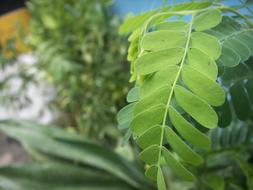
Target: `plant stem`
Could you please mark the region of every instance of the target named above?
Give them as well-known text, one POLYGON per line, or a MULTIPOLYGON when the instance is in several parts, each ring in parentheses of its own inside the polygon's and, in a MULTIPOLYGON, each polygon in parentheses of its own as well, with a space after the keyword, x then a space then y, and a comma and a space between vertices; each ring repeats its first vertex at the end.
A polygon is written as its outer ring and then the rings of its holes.
POLYGON ((174 90, 175 88, 181 73, 183 66, 184 65, 187 54, 189 47, 191 35, 193 23, 194 18, 194 14, 193 13, 191 20, 188 31, 186 44, 185 47, 183 57, 180 64, 179 71, 178 71, 173 84, 171 88, 171 89, 168 100, 166 106, 163 118, 162 127, 161 137, 159 146, 160 148, 159 152, 157 165, 159 165, 160 164, 161 154, 163 144, 163 140, 164 132, 166 125, 166 121, 168 113, 168 110, 172 99, 173 93, 174 95, 174 90))

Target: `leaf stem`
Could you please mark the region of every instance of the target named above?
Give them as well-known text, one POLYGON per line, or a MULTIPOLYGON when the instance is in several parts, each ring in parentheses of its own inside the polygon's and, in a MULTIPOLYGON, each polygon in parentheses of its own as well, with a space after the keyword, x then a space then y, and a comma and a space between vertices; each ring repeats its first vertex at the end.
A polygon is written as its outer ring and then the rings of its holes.
POLYGON ((188 31, 186 44, 185 46, 184 53, 182 59, 180 63, 180 66, 174 81, 172 86, 171 89, 166 106, 166 107, 163 118, 162 127, 161 137, 159 146, 160 148, 159 152, 157 165, 159 165, 160 164, 161 154, 163 143, 164 130, 165 130, 167 115, 168 115, 168 111, 172 98, 174 91, 175 88, 181 73, 183 66, 184 65, 187 54, 189 47, 191 35, 193 23, 194 17, 195 16, 193 13, 191 20, 188 31))

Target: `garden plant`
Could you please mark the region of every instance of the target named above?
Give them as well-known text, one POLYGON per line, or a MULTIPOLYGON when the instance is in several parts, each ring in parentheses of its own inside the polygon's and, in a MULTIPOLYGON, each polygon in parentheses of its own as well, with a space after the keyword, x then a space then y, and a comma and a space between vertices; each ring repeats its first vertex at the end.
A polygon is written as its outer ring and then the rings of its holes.
POLYGON ((169 167, 169 171, 183 180, 190 181, 197 181, 198 189, 206 189, 205 185, 209 186, 214 189, 223 189, 232 186, 238 186, 236 178, 236 168, 231 168, 231 162, 236 162, 246 176, 247 184, 241 188, 253 189, 252 168, 252 113, 253 87, 252 72, 253 36, 252 23, 249 18, 241 14, 234 9, 218 3, 206 2, 200 3, 193 2, 170 6, 164 6, 156 10, 128 18, 120 28, 120 33, 125 34, 131 33, 129 38, 130 44, 128 52, 128 59, 131 63, 131 77, 130 81, 134 83, 134 87, 128 92, 127 99, 129 103, 118 113, 119 129, 128 129, 127 135, 131 134, 138 145, 142 150, 138 156, 146 163, 146 170, 145 175, 150 179, 156 181, 159 190, 167 189, 166 181, 167 177, 165 170, 169 167), (225 160, 228 163, 221 163, 221 157, 215 157, 217 164, 210 160, 217 147, 221 153, 230 153, 225 160), (229 172, 235 172, 234 176, 230 176, 229 172), (229 129, 215 129, 219 127, 229 129))
MULTIPOLYGON (((112 147, 105 146, 102 142, 94 142, 94 136, 86 139, 82 134, 87 132, 80 130, 81 134, 60 129, 54 126, 42 126, 33 122, 23 121, 0 121, 0 130, 21 143, 34 160, 34 163, 0 167, 0 188, 11 190, 38 190, 42 189, 59 190, 110 190, 129 189, 150 190, 154 189, 163 190, 253 190, 253 32, 252 11, 247 7, 250 2, 242 2, 240 6, 232 7, 219 3, 202 1, 168 5, 164 5, 151 11, 127 17, 119 29, 120 35, 129 35, 129 44, 127 59, 131 63, 130 70, 130 82, 132 87, 126 97, 128 104, 117 113, 118 129, 125 135, 124 144, 131 148, 132 158, 128 158, 126 153, 115 153, 112 147), (248 13, 241 13, 240 9, 246 7, 248 13)), ((71 86, 71 70, 60 70, 65 74, 59 73, 59 69, 46 70, 52 74, 56 84, 68 91, 67 85, 71 86)), ((66 110, 77 104, 76 96, 65 96, 69 98, 66 110)), ((54 54, 49 55, 44 64, 54 65, 54 54)), ((60 27, 46 17, 45 23, 51 23, 49 27, 60 27)), ((65 52, 56 48, 57 55, 68 56, 65 52)), ((40 52, 47 51, 53 45, 49 43, 40 52)), ((85 129, 86 121, 85 119, 77 124, 85 129)), ((74 49, 70 55, 77 53, 76 58, 81 55, 86 56, 74 49)), ((91 67, 87 61, 80 67, 91 67)), ((92 78, 89 74, 92 70, 87 70, 87 80, 92 78)), ((93 132, 91 119, 88 132, 93 132)), ((91 94, 96 93, 92 86, 91 94)), ((109 69, 108 74, 115 76, 109 69)), ((86 96, 88 91, 81 92, 86 96)), ((85 103, 81 108, 86 110, 85 103)), ((79 111, 75 117, 79 118, 79 111)), ((91 54, 91 58, 97 57, 91 54)), ((114 60, 110 57, 109 62, 114 60)), ((101 53, 106 49, 102 48, 101 53)))

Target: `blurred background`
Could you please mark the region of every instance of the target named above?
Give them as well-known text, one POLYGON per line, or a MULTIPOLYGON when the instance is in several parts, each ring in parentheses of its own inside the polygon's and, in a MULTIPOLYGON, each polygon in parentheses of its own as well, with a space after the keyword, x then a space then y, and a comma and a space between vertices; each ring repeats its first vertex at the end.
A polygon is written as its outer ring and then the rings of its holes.
MULTIPOLYGON (((33 0, 29 1, 19 0, 1 0, 0 5, 0 62, 1 66, 0 85, 0 119, 27 119, 46 124, 53 123, 77 132, 94 141, 104 141, 110 145, 117 143, 118 132, 116 128, 116 113, 125 103, 125 95, 128 89, 128 65, 126 61, 127 44, 125 39, 118 36, 118 28, 124 14, 120 9, 123 5, 109 1, 67 0, 55 1, 53 5, 51 0, 33 0)), ((29 159, 16 143, 1 134, 0 147, 0 165, 29 159)))
MULTIPOLYGON (((54 0, 0 0, 0 127, 6 134, 0 132, 0 167, 18 163, 31 163, 35 160, 43 161, 52 160, 61 163, 81 166, 86 169, 86 164, 91 165, 113 173, 135 189, 154 189, 141 175, 143 166, 137 158, 138 150, 136 146, 130 142, 126 143, 129 135, 117 129, 116 113, 126 104, 125 96, 132 85, 129 81, 129 65, 127 61, 127 51, 128 45, 127 38, 118 34, 118 29, 124 18, 130 14, 135 14, 154 9, 162 5, 184 2, 189 1, 176 0, 54 0), (107 151, 112 151, 118 153, 110 157, 107 151), (134 162, 134 167, 125 163, 129 161, 134 162), (117 157, 118 154, 124 157, 124 161, 117 157), (139 166, 137 172, 132 168, 139 166), (93 158, 97 163, 90 163, 93 158), (106 165, 110 165, 112 169, 108 169, 106 165), (23 122, 17 123, 13 120, 23 122)), ((59 170, 54 164, 42 169, 50 172, 59 170)), ((241 5, 243 1, 222 1, 228 5, 241 5)), ((26 168, 27 175, 32 171, 41 171, 36 164, 31 170, 26 168)), ((240 8, 243 13, 248 12, 251 5, 240 8)), ((0 187, 3 179, 0 174, 0 187)), ((63 165, 61 169, 71 167, 63 165)), ((0 168, 0 173, 6 171, 0 168)), ((38 190, 33 184, 28 184, 38 190)))

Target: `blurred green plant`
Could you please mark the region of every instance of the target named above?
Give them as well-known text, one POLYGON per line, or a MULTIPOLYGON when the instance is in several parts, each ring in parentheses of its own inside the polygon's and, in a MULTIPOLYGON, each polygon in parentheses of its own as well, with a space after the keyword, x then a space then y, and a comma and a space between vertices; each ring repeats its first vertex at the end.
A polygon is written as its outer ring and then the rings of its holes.
POLYGON ((132 161, 127 160, 118 154, 114 153, 111 149, 106 148, 93 143, 83 138, 83 136, 60 129, 54 126, 47 126, 25 121, 14 121, 6 120, 0 122, 0 131, 20 142, 35 161, 24 165, 13 165, 0 167, 0 188, 11 190, 72 190, 116 190, 120 189, 125 190, 150 190, 154 189, 152 185, 145 178, 140 168, 132 161))
POLYGON ((226 189, 246 189, 250 190, 253 189, 253 165, 252 161, 253 157, 253 129, 252 122, 246 122, 238 121, 232 123, 229 127, 225 128, 218 128, 214 130, 209 134, 212 140, 212 148, 210 152, 204 153, 205 157, 205 163, 198 171, 198 176, 201 176, 198 181, 196 189, 204 190, 205 189, 221 190, 226 189))
POLYGON ((64 126, 69 126, 76 127, 84 135, 91 138, 100 139, 108 135, 116 138, 117 131, 110 126, 115 126, 115 115, 117 111, 124 103, 124 95, 127 90, 127 63, 125 62, 126 46, 124 40, 117 35, 119 22, 119 18, 112 14, 110 7, 110 1, 91 0, 55 0, 52 4, 52 0, 30 0, 27 5, 32 15, 31 24, 31 35, 28 40, 34 48, 38 57, 38 66, 40 70, 45 72, 48 80, 52 82, 56 88, 57 93, 54 104, 63 113, 59 119, 59 123, 64 126))

